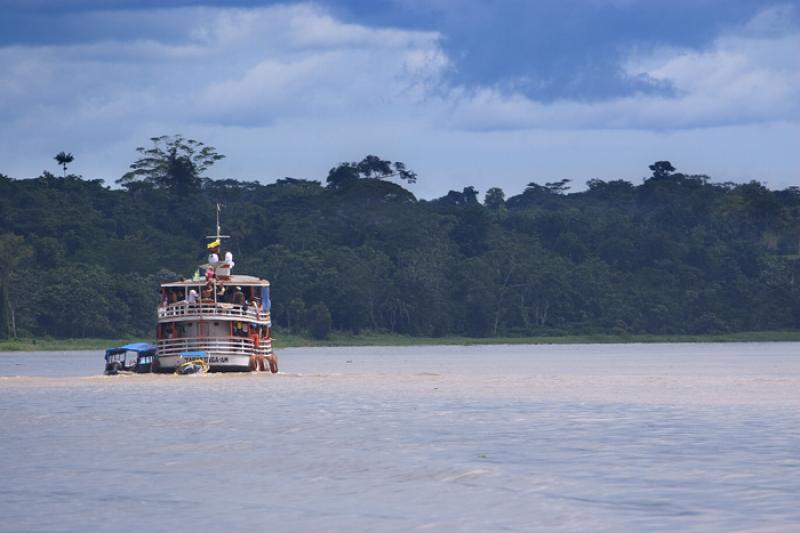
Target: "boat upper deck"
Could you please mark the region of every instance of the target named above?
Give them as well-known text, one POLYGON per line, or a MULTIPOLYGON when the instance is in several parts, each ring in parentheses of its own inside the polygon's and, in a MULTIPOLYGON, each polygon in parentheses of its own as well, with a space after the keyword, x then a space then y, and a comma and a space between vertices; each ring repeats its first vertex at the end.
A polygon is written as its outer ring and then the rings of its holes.
POLYGON ((158 312, 158 322, 219 320, 246 321, 270 325, 270 312, 269 281, 258 277, 243 275, 231 275, 225 277, 199 278, 162 283, 161 288, 162 297, 158 312))
POLYGON ((241 321, 245 320, 249 322, 260 323, 270 325, 271 319, 269 310, 255 305, 244 306, 226 303, 207 301, 201 301, 194 304, 185 302, 163 305, 158 309, 158 322, 222 320, 241 321))
MULTIPOLYGON (((269 287, 270 283, 268 280, 254 276, 244 275, 231 275, 224 279, 218 280, 227 286, 258 287, 269 287)), ((197 289, 205 285, 208 281, 204 278, 196 279, 183 279, 172 282, 166 282, 161 284, 161 288, 186 288, 187 290, 193 288, 197 289)))

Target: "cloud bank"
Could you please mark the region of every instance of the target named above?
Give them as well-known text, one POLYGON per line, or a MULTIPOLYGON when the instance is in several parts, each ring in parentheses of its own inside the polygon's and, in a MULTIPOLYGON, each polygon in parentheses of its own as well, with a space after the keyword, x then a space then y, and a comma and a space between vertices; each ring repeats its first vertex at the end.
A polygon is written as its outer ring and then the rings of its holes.
POLYGON ((11 45, 0 48, 0 172, 24 178, 48 167, 49 152, 72 151, 82 174, 114 180, 134 157, 133 148, 155 134, 179 132, 211 142, 229 156, 219 170, 235 177, 273 179, 286 175, 319 178, 337 161, 359 158, 369 152, 405 161, 421 172, 421 195, 445 194, 447 188, 469 184, 516 186, 542 175, 565 177, 625 176, 632 168, 613 164, 609 151, 628 164, 643 165, 648 157, 681 159, 700 166, 696 172, 735 171, 751 178, 768 156, 772 166, 759 169, 781 185, 793 180, 794 155, 774 153, 780 143, 751 160, 736 162, 736 154, 724 155, 724 143, 733 146, 768 135, 794 134, 800 123, 800 33, 793 8, 781 5, 764 10, 745 25, 726 29, 702 49, 643 46, 629 49, 619 69, 629 78, 661 89, 596 100, 557 99, 540 102, 510 84, 458 84, 451 75, 458 67, 442 45, 448 37, 440 32, 374 27, 340 20, 312 3, 248 9, 185 8, 85 13, 92 24, 119 24, 129 17, 143 28, 141 35, 54 45, 11 45), (704 165, 698 149, 687 148, 686 138, 697 139, 697 130, 706 131, 705 149, 712 163, 704 165), (575 153, 594 162, 594 168, 575 166, 575 153), (531 170, 531 159, 548 154, 550 158, 531 170), (426 173, 433 179, 423 185, 426 173))

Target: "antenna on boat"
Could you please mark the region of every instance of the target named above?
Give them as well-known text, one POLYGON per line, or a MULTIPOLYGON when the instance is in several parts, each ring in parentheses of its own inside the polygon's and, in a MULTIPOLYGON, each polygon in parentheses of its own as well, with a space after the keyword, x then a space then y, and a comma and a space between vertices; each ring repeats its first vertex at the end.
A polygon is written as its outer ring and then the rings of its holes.
POLYGON ((205 236, 208 238, 213 238, 218 241, 223 238, 231 238, 227 235, 221 235, 220 217, 221 205, 222 204, 216 203, 216 235, 205 236))

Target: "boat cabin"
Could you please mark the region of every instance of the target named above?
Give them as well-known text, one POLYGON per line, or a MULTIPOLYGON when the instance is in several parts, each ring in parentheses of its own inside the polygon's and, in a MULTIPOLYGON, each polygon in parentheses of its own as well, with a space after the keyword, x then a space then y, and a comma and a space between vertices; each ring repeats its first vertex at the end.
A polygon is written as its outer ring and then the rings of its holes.
POLYGON ((224 280, 218 277, 183 280, 161 284, 161 303, 158 309, 158 323, 157 336, 160 356, 175 355, 187 350, 200 350, 215 354, 208 357, 231 357, 245 352, 266 355, 271 353, 270 282, 258 277, 243 275, 227 275, 224 280))
POLYGON ((115 375, 121 372, 148 373, 151 371, 152 365, 157 348, 154 344, 141 343, 132 343, 118 347, 108 348, 105 353, 105 373, 109 375, 115 375))

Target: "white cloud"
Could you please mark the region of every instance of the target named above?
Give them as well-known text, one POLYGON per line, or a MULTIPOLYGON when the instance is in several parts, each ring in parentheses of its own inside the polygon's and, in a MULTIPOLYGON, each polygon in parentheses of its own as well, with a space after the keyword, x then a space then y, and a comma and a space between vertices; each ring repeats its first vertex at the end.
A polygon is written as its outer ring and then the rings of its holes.
POLYGON ((451 124, 471 129, 525 129, 624 128, 648 130, 665 130, 780 121, 799 121, 800 115, 800 28, 783 25, 774 34, 765 31, 774 26, 770 21, 785 11, 780 10, 760 15, 743 28, 717 38, 709 48, 701 50, 685 50, 662 48, 632 55, 624 67, 630 77, 642 76, 673 87, 672 95, 639 94, 596 102, 586 102, 563 100, 542 104, 517 93, 507 93, 491 87, 474 90, 454 88, 449 95, 451 124))
POLYGON ((767 7, 757 14, 743 26, 742 30, 747 34, 754 37, 761 36, 765 36, 769 37, 784 34, 797 33, 798 12, 795 6, 788 4, 780 4, 767 7))
POLYGON ((17 119, 41 111, 117 108, 114 104, 139 100, 143 106, 130 107, 130 116, 140 118, 143 114, 184 120, 249 125, 268 124, 277 118, 354 110, 374 113, 374 107, 407 103, 423 97, 449 63, 438 45, 438 33, 371 28, 339 22, 317 7, 298 5, 249 10, 233 9, 177 9, 152 12, 153 18, 172 18, 176 24, 194 24, 188 41, 175 44, 148 40, 34 47, 9 47, 0 49, 0 65, 5 73, 0 75, 0 100, 7 102, 6 112, 17 119))
MULTIPOLYGON (((794 33, 769 37, 758 37, 729 35, 718 38, 710 49, 699 51, 678 51, 656 63, 647 59, 628 67, 633 71, 640 71, 656 79, 669 81, 678 93, 675 97, 649 103, 651 107, 655 103, 661 104, 661 118, 676 127, 748 122, 764 122, 800 118, 798 103, 800 93, 800 30, 794 33)), ((659 110, 650 108, 647 113, 658 118, 659 110)))

